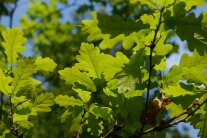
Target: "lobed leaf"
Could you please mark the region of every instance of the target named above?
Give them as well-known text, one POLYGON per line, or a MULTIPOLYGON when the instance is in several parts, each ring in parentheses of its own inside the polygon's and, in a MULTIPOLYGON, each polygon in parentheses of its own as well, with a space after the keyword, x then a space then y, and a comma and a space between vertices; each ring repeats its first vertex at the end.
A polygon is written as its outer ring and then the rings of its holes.
POLYGON ((93 44, 83 43, 82 43, 79 51, 80 55, 76 56, 76 58, 79 63, 76 63, 75 66, 77 69, 82 70, 87 72, 88 76, 95 78, 101 78, 101 74, 103 69, 102 67, 103 61, 104 63, 103 56, 105 54, 101 53, 100 54, 100 49, 98 47, 94 47, 93 44))
POLYGON ((3 94, 8 96, 12 94, 12 86, 10 85, 12 81, 12 78, 9 76, 5 76, 4 72, 0 69, 0 90, 3 94))
POLYGON ((60 106, 63 106, 67 108, 69 106, 77 106, 75 105, 79 106, 83 106, 83 102, 78 99, 76 99, 73 97, 72 96, 70 97, 66 95, 62 96, 64 95, 60 95, 55 98, 55 102, 60 106))
POLYGON ((43 58, 39 56, 39 58, 38 56, 35 62, 36 67, 37 65, 37 70, 43 71, 46 72, 53 72, 57 65, 53 60, 47 57, 45 58, 43 58))
POLYGON ((80 72, 77 68, 74 67, 70 68, 66 68, 63 70, 59 71, 59 73, 62 79, 67 81, 65 82, 72 85, 74 85, 75 82, 77 82, 83 85, 89 90, 93 92, 97 91, 96 90, 96 87, 93 81, 84 73, 80 72))
POLYGON ((28 85, 31 85, 35 82, 31 80, 30 76, 34 74, 35 72, 36 74, 36 65, 34 65, 35 61, 33 58, 25 58, 23 59, 18 61, 18 64, 16 68, 14 68, 12 72, 13 72, 14 76, 12 85, 13 87, 13 92, 16 93, 20 90, 20 88, 24 87, 28 85))
POLYGON ((13 64, 17 62, 16 61, 19 56, 18 54, 21 52, 22 52, 26 49, 24 48, 26 47, 22 46, 26 41, 26 40, 23 36, 23 32, 18 28, 11 28, 13 29, 8 29, 7 31, 2 33, 2 35, 4 39, 5 42, 3 42, 3 46, 5 50, 5 53, 7 57, 7 60, 9 64, 13 64))
POLYGON ((36 97, 36 98, 34 103, 31 108, 32 112, 31 114, 33 115, 37 115, 38 112, 49 112, 51 111, 51 107, 49 106, 51 106, 55 103, 54 100, 54 95, 51 93, 43 93, 39 95, 36 97))
POLYGON ((92 16, 94 20, 83 20, 82 23, 82 30, 84 34, 89 34, 88 39, 88 41, 92 42, 93 41, 102 40, 102 42, 100 44, 100 48, 102 49, 111 48, 117 44, 118 42, 123 41, 123 45, 125 49, 127 49, 131 48, 136 41, 137 40, 136 33, 140 31, 142 29, 144 29, 148 27, 148 25, 144 25, 141 20, 139 20, 135 22, 132 20, 125 21, 118 16, 111 16, 100 14, 101 13, 92 12, 92 16))
POLYGON ((82 90, 83 89, 77 89, 73 88, 74 91, 78 93, 78 95, 84 103, 88 102, 91 98, 91 92, 82 90))

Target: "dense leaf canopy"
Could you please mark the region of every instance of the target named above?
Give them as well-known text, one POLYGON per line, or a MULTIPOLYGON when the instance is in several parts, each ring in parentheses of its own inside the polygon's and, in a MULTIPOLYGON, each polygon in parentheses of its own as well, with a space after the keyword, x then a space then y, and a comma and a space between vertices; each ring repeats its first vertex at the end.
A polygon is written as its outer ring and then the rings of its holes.
POLYGON ((30 0, 26 16, 22 16, 18 27, 13 27, 14 14, 20 1, 16 0, 0 1, 0 16, 9 16, 9 28, 0 23, 0 45, 0 138, 29 138, 33 137, 42 138, 46 137, 55 138, 80 138, 113 138, 168 137, 191 137, 187 130, 184 136, 174 128, 182 122, 186 122, 195 129, 199 129, 198 136, 202 138, 207 138, 207 76, 206 72, 207 66, 207 13, 203 11, 197 17, 193 11, 196 7, 207 5, 204 0, 108 0, 88 0, 84 5, 79 5, 78 1, 70 2, 66 0, 52 0, 48 1, 38 0, 30 0), (181 49, 182 45, 177 45, 171 41, 178 38, 186 43, 187 52, 183 53, 178 64, 171 67, 167 70, 168 65, 166 60, 181 49), (76 7, 70 20, 64 21, 64 9, 76 7), (31 57, 24 56, 23 52, 26 50, 26 46, 31 46, 33 49, 31 57))

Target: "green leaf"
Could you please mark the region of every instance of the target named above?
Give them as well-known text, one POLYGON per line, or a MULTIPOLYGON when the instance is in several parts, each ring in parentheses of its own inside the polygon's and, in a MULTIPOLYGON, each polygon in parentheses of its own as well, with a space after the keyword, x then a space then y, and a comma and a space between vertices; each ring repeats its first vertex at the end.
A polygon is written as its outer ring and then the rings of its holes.
POLYGON ((19 60, 18 63, 17 67, 12 70, 14 71, 12 71, 14 75, 13 84, 12 83, 13 88, 13 92, 16 93, 20 90, 20 88, 24 87, 28 85, 32 85, 34 82, 35 81, 31 81, 30 76, 35 73, 36 73, 36 66, 34 65, 35 61, 33 58, 24 58, 23 60, 19 60))
POLYGON ((204 71, 207 67, 207 55, 205 54, 202 56, 200 56, 196 50, 195 50, 192 55, 192 56, 187 55, 189 54, 183 54, 181 58, 179 66, 176 65, 172 66, 172 67, 168 73, 165 76, 167 80, 165 81, 168 83, 174 83, 179 81, 180 80, 187 80, 190 82, 199 84, 201 83, 205 84, 207 80, 207 76, 205 72, 204 71))
POLYGON ((79 106, 83 106, 83 102, 78 99, 76 99, 73 97, 72 96, 70 97, 66 95, 62 96, 64 95, 60 95, 55 98, 55 102, 60 106, 63 106, 67 108, 69 106, 77 106, 75 105, 79 106))
POLYGON ((171 118, 176 116, 182 113, 183 111, 183 109, 181 105, 180 104, 176 104, 173 102, 170 103, 170 104, 165 107, 167 108, 165 109, 170 110, 170 116, 171 118))
POLYGON ((118 95, 113 92, 107 87, 103 89, 103 91, 107 96, 118 97, 118 95))
POLYGON ((129 59, 122 53, 121 52, 117 52, 116 55, 116 57, 114 57, 109 55, 105 55, 105 58, 102 64, 103 72, 104 75, 106 80, 108 81, 114 78, 115 74, 121 71, 124 66, 126 65, 123 65, 129 63, 129 59))
POLYGON ((90 113, 89 113, 88 117, 87 117, 85 122, 87 129, 88 132, 95 137, 99 137, 103 132, 104 127, 103 126, 103 122, 99 120, 96 116, 90 113))
POLYGON ((75 66, 77 69, 82 70, 87 72, 88 76, 95 78, 101 78, 102 69, 102 65, 104 61, 103 58, 104 53, 100 54, 100 49, 98 47, 94 47, 94 45, 93 44, 83 43, 81 45, 80 52, 79 50, 80 55, 76 56, 76 58, 79 63, 76 63, 75 66))
POLYGON ((156 55, 161 56, 165 56, 166 55, 172 50, 173 46, 170 44, 164 44, 162 45, 156 45, 155 49, 154 47, 154 53, 155 51, 156 55))
POLYGON ((207 68, 207 54, 205 54, 202 56, 201 57, 195 49, 192 55, 193 56, 189 56, 188 54, 183 54, 180 61, 180 66, 187 67, 187 68, 191 68, 191 67, 203 69, 207 68))
POLYGON ((19 57, 18 55, 19 53, 24 51, 26 47, 22 46, 26 41, 26 40, 23 36, 23 32, 18 28, 12 28, 14 29, 9 29, 5 32, 2 33, 3 39, 4 37, 5 42, 3 42, 3 46, 5 50, 5 55, 6 53, 8 63, 11 64, 17 63, 16 62, 17 58, 19 57))
POLYGON ((14 98, 13 96, 11 100, 13 105, 16 106, 20 103, 27 101, 27 100, 26 96, 21 96, 19 97, 15 96, 14 98))
POLYGON ((135 90, 136 84, 137 82, 141 83, 142 81, 142 74, 141 67, 142 67, 144 63, 145 50, 144 48, 140 48, 142 49, 138 50, 136 54, 132 56, 129 63, 124 66, 123 71, 122 71, 118 74, 117 75, 118 80, 117 81, 118 92, 120 93, 131 92, 135 90))
POLYGON ((28 129, 34 125, 30 122, 28 120, 29 115, 21 115, 14 113, 13 116, 13 121, 22 127, 26 128, 27 129, 28 129))
MULTIPOLYGON (((190 51, 194 51, 196 49, 200 55, 203 55, 206 51, 207 53, 207 35, 206 37, 207 29, 207 13, 205 12, 203 12, 197 19, 194 13, 191 13, 186 16, 185 12, 181 15, 180 15, 169 17, 171 15, 166 15, 165 20, 165 25, 171 28, 172 29, 176 28, 176 32, 178 36, 179 36, 181 40, 187 40, 188 47, 190 51)), ((180 6, 179 11, 180 9, 180 8, 184 8, 180 6)))
POLYGON ((55 103, 54 100, 54 95, 51 93, 43 93, 39 95, 38 95, 35 100, 34 104, 33 104, 31 109, 32 111, 31 115, 32 114, 33 115, 37 115, 38 112, 49 112, 51 111, 51 107, 49 106, 51 106, 55 103))
POLYGON ((39 58, 38 56, 35 62, 36 67, 37 65, 37 70, 43 71, 46 72, 53 72, 57 65, 53 60, 47 57, 45 58, 43 58, 39 56, 39 58))
POLYGON ((75 136, 73 135, 79 132, 81 133, 82 131, 82 126, 80 125, 81 119, 82 121, 83 108, 79 106, 73 106, 75 107, 71 107, 66 110, 62 115, 60 118, 61 119, 61 123, 65 123, 65 125, 63 127, 64 131, 65 129, 65 134, 68 134, 69 136, 70 137, 75 136))
POLYGON ((198 136, 200 136, 202 138, 206 138, 207 134, 206 132, 207 128, 207 105, 205 104, 200 108, 202 109, 199 109, 193 116, 192 115, 190 119, 191 123, 195 128, 200 129, 199 134, 198 132, 198 136))
POLYGON ((90 100, 91 96, 91 92, 82 90, 83 89, 77 89, 73 88, 74 91, 78 93, 78 95, 84 103, 88 102, 90 100))
POLYGON ((198 83, 205 83, 207 80, 207 76, 205 72, 203 72, 205 71, 203 70, 207 68, 207 63, 206 65, 207 59, 207 55, 205 54, 202 56, 199 55, 196 50, 195 50, 192 56, 188 56, 187 54, 183 54, 180 61, 180 65, 182 68, 182 75, 183 79, 185 79, 191 82, 198 83))
POLYGON ((59 71, 59 73, 62 79, 67 81, 65 82, 72 85, 74 85, 75 82, 77 82, 83 85, 89 90, 93 92, 97 91, 96 90, 96 87, 94 83, 85 73, 81 73, 77 68, 74 67, 70 68, 66 68, 63 70, 59 71))
POLYGON ((180 0, 180 2, 185 2, 186 5, 185 8, 186 11, 190 10, 193 6, 204 6, 205 4, 205 0, 195 0, 197 1, 193 0, 180 0))
POLYGON ((113 117, 112 114, 111 116, 112 109, 108 107, 104 107, 100 105, 94 104, 93 104, 90 109, 90 112, 99 117, 105 120, 110 122, 113 117))
POLYGON ((177 97, 182 95, 183 96, 188 94, 191 95, 197 94, 194 92, 194 86, 192 85, 187 85, 181 82, 177 83, 175 83, 163 88, 164 92, 168 95, 170 95, 174 97, 177 97))
POLYGON ((166 69, 166 58, 162 58, 160 62, 161 63, 155 64, 154 69, 157 70, 162 70, 166 69))
POLYGON ((167 6, 174 3, 176 1, 170 0, 158 0, 157 3, 158 5, 163 6, 167 6))
POLYGON ((193 68, 188 69, 190 68, 183 68, 182 71, 183 69, 183 74, 182 76, 184 79, 190 81, 188 82, 192 82, 198 84, 207 82, 207 76, 205 72, 201 69, 196 68, 192 67, 193 68))
POLYGON ((168 83, 175 83, 179 81, 180 80, 182 80, 182 75, 183 71, 182 73, 182 67, 181 67, 177 65, 173 65, 167 74, 165 74, 165 81, 168 83))
POLYGON ((12 94, 12 86, 10 86, 11 82, 12 82, 12 78, 9 76, 5 76, 5 75, 1 69, 0 70, 0 91, 5 95, 10 96, 8 95, 12 94))
POLYGON ((133 4, 138 3, 138 2, 142 4, 142 5, 146 5, 150 7, 151 8, 156 8, 156 0, 130 0, 130 3, 133 4))
POLYGON ((82 23, 82 30, 84 34, 89 34, 88 39, 88 41, 92 42, 93 41, 102 40, 102 42, 100 44, 100 48, 102 49, 111 48, 117 44, 118 42, 123 41, 124 45, 124 48, 127 49, 131 48, 136 41, 137 40, 136 33, 142 29, 144 29, 148 27, 148 26, 143 24, 141 20, 139 20, 135 22, 132 20, 124 21, 121 17, 117 16, 111 16, 100 14, 101 13, 92 12, 92 16, 94 20, 83 20, 82 23))

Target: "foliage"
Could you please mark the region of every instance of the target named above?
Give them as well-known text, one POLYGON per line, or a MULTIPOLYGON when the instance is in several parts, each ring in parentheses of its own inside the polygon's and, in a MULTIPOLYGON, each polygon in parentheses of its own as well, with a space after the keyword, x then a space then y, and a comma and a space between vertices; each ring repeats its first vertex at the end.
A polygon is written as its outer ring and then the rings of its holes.
MULTIPOLYGON (((111 3, 114 13, 118 13, 122 16, 115 15, 111 16, 92 11, 92 19, 81 21, 79 30, 73 35, 72 23, 59 23, 61 15, 56 6, 59 3, 67 5, 67 1, 61 0, 51 0, 49 5, 41 0, 36 1, 30 0, 32 6, 28 10, 29 16, 22 18, 21 24, 23 31, 18 28, 10 28, 2 32, 2 46, 0 66, 0 90, 1 94, 0 115, 0 137, 55 137, 94 138, 99 137, 103 138, 118 137, 165 137, 170 128, 182 122, 190 122, 193 127, 199 129, 198 135, 202 138, 206 138, 207 130, 207 78, 206 71, 207 65, 206 42, 207 12, 202 12, 197 18, 191 10, 196 6, 205 5, 205 0, 179 0, 175 1, 169 0, 132 0, 128 1, 122 0, 117 0, 111 3), (178 65, 173 65, 169 71, 165 72, 166 60, 172 53, 175 46, 167 41, 176 35, 182 40, 186 40, 188 48, 193 54, 183 54, 178 65), (25 57, 21 55, 25 48, 26 39, 23 34, 35 44, 36 53, 40 52, 42 56, 25 57), (129 13, 116 12, 119 4, 124 10, 127 6, 132 8, 129 13), (135 12, 139 7, 146 7, 147 11, 140 15, 135 12), (82 42, 84 38, 78 37, 81 29, 87 42, 82 42), (49 87, 43 87, 44 81, 40 77, 44 77, 49 87), (127 18, 127 14, 134 14, 133 18, 127 18), (58 76, 61 80, 52 78, 58 76), (81 46, 79 52, 77 44, 81 46), (67 45, 72 42, 71 48, 67 45)), ((91 6, 80 7, 77 12, 89 11, 94 9, 94 3, 108 4, 104 1, 90 0, 91 6)))

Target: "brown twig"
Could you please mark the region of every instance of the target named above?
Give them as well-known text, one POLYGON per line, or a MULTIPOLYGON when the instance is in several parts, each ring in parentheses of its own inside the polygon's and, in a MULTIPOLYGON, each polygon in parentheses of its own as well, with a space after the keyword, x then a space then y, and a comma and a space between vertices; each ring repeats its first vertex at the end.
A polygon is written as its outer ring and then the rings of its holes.
POLYGON ((159 21, 157 27, 155 31, 154 37, 152 41, 150 47, 149 45, 150 49, 149 62, 149 74, 147 88, 147 95, 145 104, 144 119, 143 117, 141 128, 139 132, 138 137, 141 137, 143 134, 143 132, 145 124, 147 117, 148 108, 149 100, 149 94, 151 82, 152 72, 153 69, 152 60, 153 49, 155 48, 156 44, 157 35, 160 28, 160 26, 162 22, 161 17, 162 19, 162 15, 163 9, 161 9, 160 14, 159 21))
POLYGON ((176 116, 170 119, 169 121, 165 122, 165 124, 158 124, 151 128, 143 132, 143 134, 147 134, 154 131, 161 131, 167 128, 171 127, 180 123, 181 122, 186 122, 186 119, 193 115, 198 109, 206 103, 207 103, 207 99, 205 100, 200 104, 198 103, 198 99, 195 99, 192 103, 192 104, 187 107, 183 112, 176 116), (181 116, 185 116, 183 115, 187 115, 181 119, 177 119, 180 118, 181 116), (194 110, 192 109, 195 108, 194 110))
POLYGON ((80 134, 82 127, 83 124, 85 120, 85 116, 87 112, 84 108, 83 114, 81 116, 82 118, 79 124, 80 124, 80 130, 79 128, 78 133, 73 137, 76 138, 80 138, 80 134))

